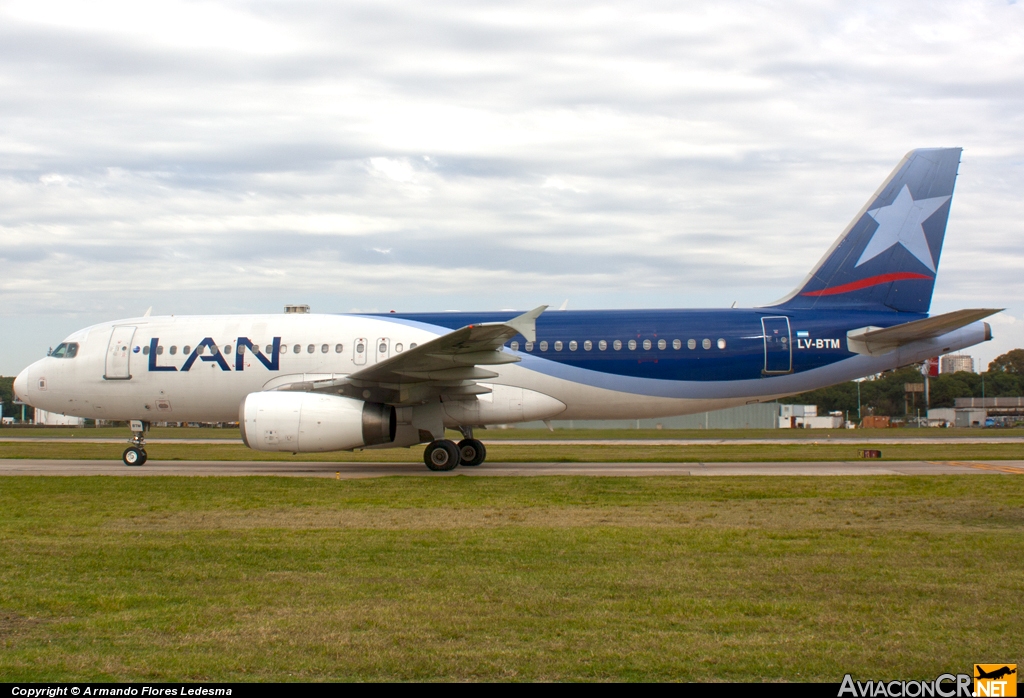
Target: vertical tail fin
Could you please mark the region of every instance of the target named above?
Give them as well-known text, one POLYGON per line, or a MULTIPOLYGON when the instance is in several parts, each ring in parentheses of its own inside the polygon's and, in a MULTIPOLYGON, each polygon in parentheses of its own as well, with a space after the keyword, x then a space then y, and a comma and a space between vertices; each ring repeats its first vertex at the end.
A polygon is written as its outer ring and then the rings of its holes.
POLYGON ((896 311, 926 313, 930 305, 961 153, 961 148, 916 149, 907 154, 798 288, 774 306, 785 308, 884 308, 896 311))

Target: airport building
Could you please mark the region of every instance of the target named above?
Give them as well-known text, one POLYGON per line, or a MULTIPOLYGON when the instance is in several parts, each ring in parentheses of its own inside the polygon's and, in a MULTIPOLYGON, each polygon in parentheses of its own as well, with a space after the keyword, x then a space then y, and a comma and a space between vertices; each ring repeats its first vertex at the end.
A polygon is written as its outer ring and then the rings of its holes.
POLYGON ((950 426, 962 427, 1009 426, 1024 421, 1024 397, 997 397, 993 398, 955 398, 955 408, 939 408, 928 410, 929 422, 946 424, 950 426))
MULTIPOLYGON (((559 429, 677 429, 683 430, 809 428, 842 428, 843 416, 834 414, 820 418, 815 405, 793 405, 774 403, 755 403, 732 408, 682 416, 632 420, 551 420, 552 428, 559 429)), ((542 429, 547 427, 541 422, 528 422, 509 426, 522 429, 542 429)))
POLYGON ((944 374, 964 371, 975 373, 975 366, 973 357, 961 354, 949 354, 941 357, 940 362, 940 372, 944 374))
POLYGON ((80 427, 85 425, 85 418, 69 416, 40 409, 36 409, 35 414, 34 423, 38 425, 55 426, 69 426, 80 427))

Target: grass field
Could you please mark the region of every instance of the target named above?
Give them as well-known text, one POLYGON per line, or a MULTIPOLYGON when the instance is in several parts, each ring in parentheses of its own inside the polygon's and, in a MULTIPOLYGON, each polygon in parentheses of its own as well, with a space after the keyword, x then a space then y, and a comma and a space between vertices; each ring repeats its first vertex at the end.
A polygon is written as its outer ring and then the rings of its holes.
MULTIPOLYGON (((559 444, 522 445, 495 443, 488 444, 488 460, 494 462, 765 462, 788 461, 841 461, 858 459, 860 449, 872 448, 871 444, 853 444, 826 441, 795 444, 767 444, 652 445, 641 442, 625 445, 559 444)), ((191 444, 155 443, 146 445, 151 460, 288 461, 338 462, 415 462, 422 460, 423 446, 404 449, 367 450, 359 452, 302 453, 296 454, 253 451, 240 442, 236 444, 191 444)), ((872 446, 882 451, 883 460, 1024 460, 1024 445, 999 443, 961 444, 937 442, 926 444, 889 444, 872 446)), ((119 460, 126 444, 0 442, 0 458, 119 460)))
POLYGON ((440 679, 463 680, 838 680, 848 671, 861 678, 932 678, 942 672, 966 672, 978 661, 1018 661, 1024 632, 1014 612, 1024 591, 1024 479, 1011 477, 882 477, 867 478, 387 478, 359 481, 265 478, 3 478, 0 495, 0 681, 440 679))

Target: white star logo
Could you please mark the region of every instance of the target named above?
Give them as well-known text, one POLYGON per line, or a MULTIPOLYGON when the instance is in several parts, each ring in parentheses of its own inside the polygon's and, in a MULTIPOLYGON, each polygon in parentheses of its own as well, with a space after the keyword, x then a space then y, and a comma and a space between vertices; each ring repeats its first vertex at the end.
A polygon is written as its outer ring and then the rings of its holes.
POLYGON ((912 198, 908 188, 905 184, 891 205, 887 205, 867 212, 879 225, 855 266, 859 266, 874 258, 899 243, 934 273, 936 269, 922 225, 940 206, 951 198, 947 196, 916 200, 912 198))

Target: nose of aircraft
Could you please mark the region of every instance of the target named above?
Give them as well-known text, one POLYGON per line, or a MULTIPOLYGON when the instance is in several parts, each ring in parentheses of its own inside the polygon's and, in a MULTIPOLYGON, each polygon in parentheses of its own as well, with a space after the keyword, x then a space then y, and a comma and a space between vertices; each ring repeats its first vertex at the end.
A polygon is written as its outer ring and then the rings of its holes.
POLYGON ((15 397, 26 403, 27 401, 28 370, 26 367, 15 379, 13 385, 13 390, 15 397))

